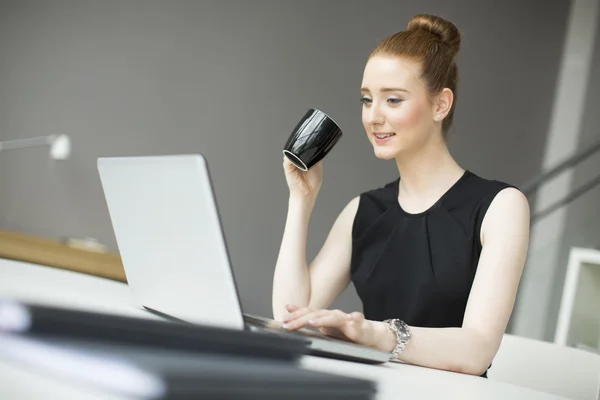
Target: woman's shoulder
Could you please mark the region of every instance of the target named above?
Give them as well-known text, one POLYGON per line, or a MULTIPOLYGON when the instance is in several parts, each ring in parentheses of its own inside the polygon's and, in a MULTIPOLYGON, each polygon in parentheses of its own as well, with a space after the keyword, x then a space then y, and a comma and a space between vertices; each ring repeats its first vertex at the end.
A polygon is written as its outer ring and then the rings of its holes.
POLYGON ((364 191, 359 194, 359 206, 373 208, 384 211, 393 206, 397 200, 397 190, 399 181, 399 177, 393 181, 385 182, 375 187, 364 191))
POLYGON ((468 221, 475 222, 475 227, 478 233, 481 229, 482 223, 491 205, 501 192, 506 190, 511 191, 516 191, 521 197, 525 197, 519 188, 512 184, 502 180, 491 178, 485 178, 468 170, 468 176, 459 190, 455 192, 454 196, 449 197, 444 205, 446 210, 454 215, 468 217, 468 221), (475 217, 474 221, 471 217, 475 217))
POLYGON ((363 191, 357 196, 358 200, 358 204, 353 223, 352 232, 353 240, 357 243, 375 229, 377 232, 377 237, 384 236, 393 230, 394 222, 395 218, 389 218, 397 209, 397 190, 399 179, 382 184, 377 187, 363 191))
POLYGON ((461 190, 457 191, 452 202, 459 203, 467 203, 471 202, 482 203, 489 203, 495 198, 498 193, 505 189, 512 188, 516 190, 520 190, 516 186, 505 181, 492 178, 485 178, 471 171, 466 171, 467 177, 461 187, 461 190))

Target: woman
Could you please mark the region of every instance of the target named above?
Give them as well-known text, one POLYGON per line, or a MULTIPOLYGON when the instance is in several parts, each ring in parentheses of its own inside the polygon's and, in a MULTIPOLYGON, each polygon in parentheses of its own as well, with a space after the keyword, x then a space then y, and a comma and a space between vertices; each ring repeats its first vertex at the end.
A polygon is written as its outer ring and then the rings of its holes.
POLYGON ((305 258, 307 227, 322 181, 321 163, 304 174, 284 158, 284 170, 290 193, 287 221, 274 275, 273 316, 291 330, 311 325, 327 334, 391 352, 390 359, 429 367, 485 376, 500 344, 513 307, 527 251, 529 236, 529 206, 524 194, 506 183, 484 179, 462 168, 449 153, 445 140, 456 106, 457 67, 454 59, 460 47, 460 33, 451 22, 431 15, 416 15, 408 24, 407 30, 387 38, 371 54, 364 70, 362 85, 362 121, 377 158, 395 161, 401 178, 353 198, 338 216, 321 250, 309 267, 305 258), (363 304, 363 313, 327 309, 352 281, 363 304))

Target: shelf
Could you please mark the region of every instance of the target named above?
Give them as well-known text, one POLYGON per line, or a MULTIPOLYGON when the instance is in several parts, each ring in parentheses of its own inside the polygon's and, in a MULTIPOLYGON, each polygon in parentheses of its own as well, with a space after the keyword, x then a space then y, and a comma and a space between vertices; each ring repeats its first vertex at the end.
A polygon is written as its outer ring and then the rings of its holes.
POLYGON ((0 231, 0 258, 8 259, 65 269, 124 282, 127 282, 121 259, 117 253, 89 251, 52 240, 13 232, 0 231))
POLYGON ((566 275, 554 342, 560 345, 575 347, 584 346, 588 348, 600 349, 600 250, 581 248, 574 247, 570 252, 566 275))

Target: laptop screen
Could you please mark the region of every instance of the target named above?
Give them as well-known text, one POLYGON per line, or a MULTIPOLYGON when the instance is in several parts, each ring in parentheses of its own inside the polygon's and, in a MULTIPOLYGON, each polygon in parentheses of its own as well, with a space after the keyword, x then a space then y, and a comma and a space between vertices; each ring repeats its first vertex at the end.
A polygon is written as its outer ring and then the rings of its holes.
POLYGON ((243 330, 244 324, 241 307, 210 179, 208 165, 202 155, 174 155, 170 156, 106 157, 98 158, 98 168, 109 214, 129 285, 135 298, 140 305, 188 322, 243 330))

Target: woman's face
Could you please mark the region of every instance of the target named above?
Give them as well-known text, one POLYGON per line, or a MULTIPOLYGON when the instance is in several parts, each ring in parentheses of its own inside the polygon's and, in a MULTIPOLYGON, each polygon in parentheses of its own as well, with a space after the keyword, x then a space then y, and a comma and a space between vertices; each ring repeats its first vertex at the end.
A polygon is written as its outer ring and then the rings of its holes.
POLYGON ((428 91, 424 83, 420 79, 420 63, 409 59, 390 56, 375 56, 368 61, 365 68, 361 88, 362 100, 362 121, 368 137, 374 148, 375 155, 381 159, 391 159, 403 152, 409 151, 423 146, 435 131, 434 108, 430 100, 428 91))

